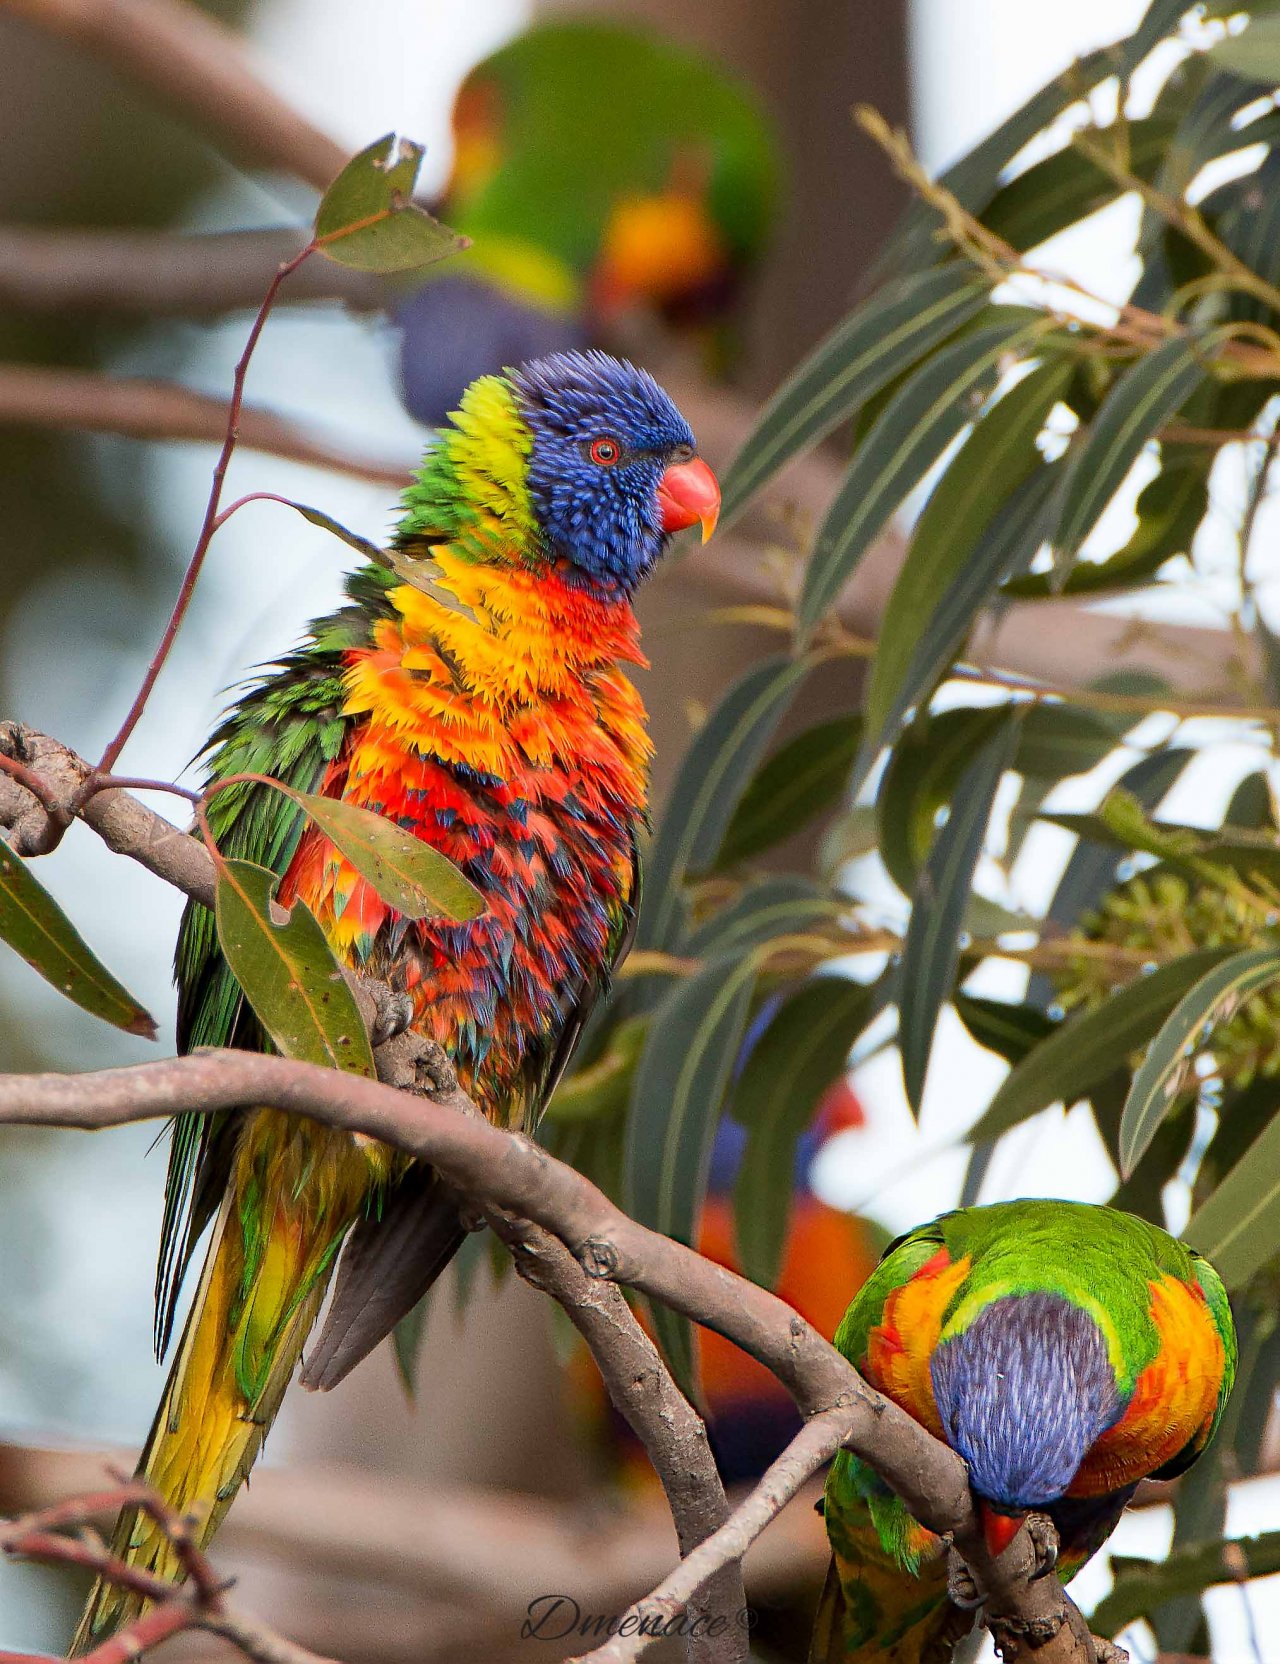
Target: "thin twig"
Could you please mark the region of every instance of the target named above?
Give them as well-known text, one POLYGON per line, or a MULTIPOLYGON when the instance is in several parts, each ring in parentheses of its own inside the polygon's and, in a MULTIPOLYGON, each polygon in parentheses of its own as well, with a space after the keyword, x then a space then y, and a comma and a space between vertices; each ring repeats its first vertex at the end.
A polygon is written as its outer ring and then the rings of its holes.
POLYGON ((316 250, 314 240, 293 257, 280 264, 264 296, 235 367, 224 442, 213 471, 211 487, 202 524, 167 626, 124 723, 103 751, 96 771, 109 774, 141 717, 152 690, 165 663, 188 608, 217 525, 224 481, 238 438, 238 427, 248 366, 282 283, 316 250))

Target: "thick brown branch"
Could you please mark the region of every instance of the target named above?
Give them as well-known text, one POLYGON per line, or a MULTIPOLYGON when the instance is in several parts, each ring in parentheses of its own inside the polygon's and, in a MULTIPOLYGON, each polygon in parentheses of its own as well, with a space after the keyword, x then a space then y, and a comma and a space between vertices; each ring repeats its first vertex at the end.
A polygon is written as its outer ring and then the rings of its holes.
MULTIPOLYGON (((52 230, 41 227, 0 226, 0 307, 35 312, 103 311, 150 316, 165 314, 214 314, 256 308, 276 268, 306 247, 309 232, 285 229, 208 234, 182 234, 162 231, 52 230)), ((290 282, 289 303, 334 299, 366 311, 381 307, 386 296, 383 283, 371 275, 326 260, 307 263, 290 282)))
MULTIPOLYGON (((686 1557, 724 1525, 730 1517, 727 1498, 709 1446, 705 1423, 677 1388, 658 1350, 639 1324, 617 1285, 590 1278, 558 1238, 523 1221, 493 1212, 488 1221, 510 1249, 519 1275, 557 1300, 591 1350, 612 1404, 641 1440, 662 1483, 676 1529, 681 1553, 686 1557)), ((747 1605, 739 1555, 694 1583, 689 1598, 690 1631, 687 1651, 691 1664, 739 1664, 748 1657, 748 1633, 740 1621, 747 1605)))
MULTIPOLYGON (((91 797, 76 812, 114 852, 129 856, 167 882, 212 909, 214 896, 214 865, 204 845, 123 790, 104 790, 91 797)), ((10 722, 0 722, 0 752, 16 759, 54 789, 61 804, 70 805, 89 774, 91 766, 58 741, 10 722)), ((6 774, 0 774, 0 828, 8 829, 11 846, 21 855, 44 853, 50 845, 51 814, 22 783, 6 774)))
POLYGON ((97 57, 212 135, 234 158, 247 165, 287 171, 323 192, 348 160, 344 149, 277 96, 252 68, 241 39, 201 9, 183 0, 9 0, 9 9, 97 57))
POLYGON ((963 1461, 896 1406, 873 1391, 839 1353, 779 1298, 627 1218, 595 1186, 525 1138, 488 1125, 459 1090, 432 1103, 377 1083, 273 1056, 229 1052, 207 1052, 154 1064, 71 1076, 51 1074, 0 1077, 0 1123, 100 1128, 189 1111, 207 1113, 254 1104, 290 1111, 387 1142, 435 1166, 459 1191, 540 1225, 565 1242, 588 1276, 626 1283, 729 1338, 771 1368, 809 1417, 837 1409, 848 1416, 844 1444, 874 1465, 923 1524, 951 1537, 988 1595, 988 1619, 1055 1627, 1055 1664, 1092 1664, 1090 1643, 1077 1629, 1078 1617, 1053 1577, 1028 1582, 1034 1554, 1025 1531, 993 1566, 977 1525, 963 1461))
MULTIPOLYGON (((222 443, 228 418, 228 402, 170 383, 138 379, 119 379, 86 372, 5 363, 0 366, 0 425, 111 433, 144 440, 222 443)), ((247 407, 239 415, 238 442, 241 446, 399 489, 408 482, 411 464, 362 456, 314 437, 270 411, 247 407)))

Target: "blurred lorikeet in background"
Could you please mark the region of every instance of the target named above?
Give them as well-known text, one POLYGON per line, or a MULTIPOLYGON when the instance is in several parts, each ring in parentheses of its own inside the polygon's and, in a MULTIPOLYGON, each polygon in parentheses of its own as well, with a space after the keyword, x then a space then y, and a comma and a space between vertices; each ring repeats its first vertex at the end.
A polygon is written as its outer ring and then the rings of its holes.
MULTIPOLYGON (((1231 1389, 1236 1365, 1236 1336, 1225 1290, 1209 1263, 1151 1223, 1109 1208, 1058 1201, 1019 1201, 951 1212, 895 1241, 850 1306, 835 1343, 866 1379, 964 1457, 992 1553, 1006 1548, 1027 1515, 1047 1515, 1057 1533, 1060 1574, 1072 1576, 1109 1537, 1141 1478, 1170 1478, 1188 1469, 1212 1437, 1231 1389)), ((845 1451, 831 1465, 824 1509, 834 1556, 815 1625, 810 1664, 944 1664, 974 1619, 948 1598, 946 1546, 917 1523, 874 1471, 845 1451)))
MULTIPOLYGON (((649 375, 599 353, 566 353, 473 384, 407 493, 396 539, 404 578, 372 564, 348 581, 349 602, 242 697, 211 741, 211 777, 254 771, 388 815, 452 859, 481 893, 487 908, 469 924, 400 917, 279 791, 256 783, 233 787, 211 799, 210 820, 221 850, 281 874, 279 901, 310 908, 340 959, 405 995, 406 1021, 444 1047, 471 1097, 496 1124, 531 1129, 566 1064, 583 1021, 627 947, 638 894, 636 832, 644 817, 649 750, 643 706, 621 666, 643 663, 631 600, 675 529, 714 525, 720 493, 683 417, 649 375)), ((332 1387, 410 1310, 462 1241, 456 1207, 437 1192, 432 1172, 383 1146, 273 1110, 180 1120, 174 1130, 158 1281, 157 1344, 168 1344, 179 1288, 202 1232, 213 1225, 204 1271, 138 1471, 179 1511, 196 1510, 201 1542, 212 1536, 261 1449, 338 1263, 334 1301, 302 1378, 311 1387, 332 1387)), ((263 1033, 220 952, 208 910, 189 906, 177 950, 180 1046, 265 1047, 263 1033)), ((131 1563, 174 1576, 174 1555, 145 1517, 122 1515, 112 1548, 131 1563)), ((75 1643, 86 1648, 138 1611, 135 1598, 100 1586, 92 1596, 75 1643)))
POLYGON ((473 377, 547 351, 600 342, 622 315, 648 313, 698 340, 708 367, 720 367, 730 350, 733 318, 746 279, 766 247, 777 194, 779 165, 773 133, 747 89, 719 64, 643 30, 592 20, 536 25, 474 68, 457 94, 453 117, 456 160, 438 209, 449 225, 473 239, 473 247, 398 308, 403 389, 409 411, 425 423, 441 422, 473 377))

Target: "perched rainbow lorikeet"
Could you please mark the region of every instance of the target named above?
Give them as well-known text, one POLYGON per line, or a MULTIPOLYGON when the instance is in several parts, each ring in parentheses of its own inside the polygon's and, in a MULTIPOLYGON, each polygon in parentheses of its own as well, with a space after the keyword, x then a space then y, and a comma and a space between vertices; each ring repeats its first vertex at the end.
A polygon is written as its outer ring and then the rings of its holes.
MULTIPOLYGON (((1236 1338, 1226 1292, 1209 1263, 1154 1225, 1108 1207, 1036 1199, 954 1211, 897 1239, 853 1301, 834 1341, 865 1378, 965 1458, 991 1552, 1002 1552, 1028 1515, 1047 1515, 1057 1533, 1059 1573, 1070 1578, 1110 1536, 1140 1479, 1173 1477, 1188 1468, 1212 1438, 1235 1378, 1236 1338)), ((834 1555, 815 1624, 810 1664, 944 1664, 974 1619, 949 1599, 945 1546, 916 1522, 875 1472, 848 1452, 839 1452, 828 1475, 824 1511, 834 1555)))
MULTIPOLYGON (((676 529, 714 526, 720 493, 685 421, 651 376, 598 352, 550 357, 472 384, 406 495, 395 544, 415 569, 410 582, 370 565, 347 582, 348 603, 243 696, 211 740, 211 778, 252 770, 386 814, 440 850, 481 890, 488 908, 472 923, 406 922, 276 790, 253 783, 212 798, 209 818, 222 851, 280 873, 279 900, 311 909, 341 960, 409 997, 412 1027, 443 1045, 470 1095, 494 1123, 531 1130, 565 1066, 584 1019, 628 945, 638 899, 637 831, 644 818, 649 749, 643 705, 621 666, 643 663, 631 598, 676 529)), ((174 1129, 157 1288, 157 1343, 166 1346, 182 1279, 204 1228, 213 1229, 195 1300, 138 1470, 177 1510, 198 1512, 202 1543, 214 1532, 260 1451, 338 1264, 333 1302, 302 1379, 313 1388, 332 1387, 409 1312, 462 1240, 456 1208, 436 1192, 432 1172, 377 1143, 266 1109, 237 1116, 180 1119, 174 1129)), ((265 1047, 263 1033, 220 953, 209 911, 189 906, 177 948, 180 1046, 265 1047)), ((113 1550, 132 1564, 175 1576, 174 1557, 147 1519, 122 1515, 113 1550)), ((138 1611, 133 1597, 98 1587, 75 1641, 86 1648, 138 1611)))
POLYGON ((466 76, 452 112, 456 160, 437 208, 449 225, 473 239, 473 246, 398 308, 403 386, 408 409, 424 422, 440 421, 473 377, 542 352, 594 342, 625 313, 649 313, 698 340, 708 359, 723 359, 742 285, 768 242, 780 171, 774 135, 748 90, 718 63, 643 29, 593 19, 537 24, 487 58, 466 76))

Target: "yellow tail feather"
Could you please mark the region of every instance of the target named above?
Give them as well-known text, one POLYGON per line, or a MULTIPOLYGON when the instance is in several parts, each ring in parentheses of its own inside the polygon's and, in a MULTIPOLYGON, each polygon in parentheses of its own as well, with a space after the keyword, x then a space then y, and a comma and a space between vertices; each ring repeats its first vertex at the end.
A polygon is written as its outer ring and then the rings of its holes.
MULTIPOLYGON (((341 1148, 292 1119, 261 1111, 253 1117, 214 1228, 201 1279, 137 1472, 176 1512, 196 1518, 196 1541, 202 1548, 216 1531, 258 1456, 322 1303, 337 1246, 362 1207, 371 1169, 348 1141, 341 1148), (297 1183, 299 1159, 314 1175, 317 1155, 329 1167, 319 1188, 325 1205, 317 1209, 315 1191, 297 1183)), ((129 1509, 118 1520, 110 1547, 115 1557, 175 1581, 181 1570, 172 1548, 153 1521, 129 1509)), ((88 1650, 141 1613, 141 1598, 99 1581, 93 1589, 72 1643, 72 1657, 88 1650)))

